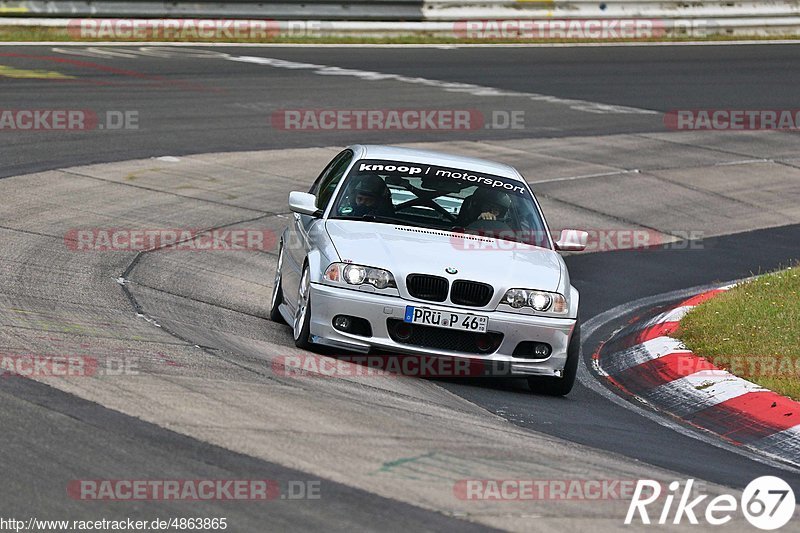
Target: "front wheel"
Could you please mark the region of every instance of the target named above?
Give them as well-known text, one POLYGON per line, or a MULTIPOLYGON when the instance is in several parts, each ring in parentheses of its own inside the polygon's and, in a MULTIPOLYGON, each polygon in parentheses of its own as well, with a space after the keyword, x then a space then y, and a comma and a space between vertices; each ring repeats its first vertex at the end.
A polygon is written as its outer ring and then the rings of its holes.
POLYGON ((310 337, 311 307, 310 274, 308 265, 305 265, 302 274, 298 290, 298 298, 293 323, 293 335, 296 347, 303 349, 311 349, 310 337))
POLYGON ((533 376, 528 378, 528 382, 531 389, 535 392, 547 395, 556 396, 563 396, 568 394, 572 390, 576 377, 578 364, 580 356, 580 327, 577 320, 567 351, 567 359, 563 373, 563 377, 555 377, 533 376))

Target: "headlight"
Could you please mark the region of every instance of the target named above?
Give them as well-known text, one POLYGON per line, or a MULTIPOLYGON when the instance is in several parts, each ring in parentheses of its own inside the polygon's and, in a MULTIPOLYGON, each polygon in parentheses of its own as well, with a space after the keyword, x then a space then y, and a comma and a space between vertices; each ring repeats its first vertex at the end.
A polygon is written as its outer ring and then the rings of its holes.
POLYGON ((547 294, 539 292, 531 292, 528 296, 527 304, 531 307, 537 311, 543 312, 547 310, 551 307, 552 301, 552 297, 547 294))
POLYGON ((511 289, 513 290, 509 290, 504 299, 504 302, 510 305, 515 308, 520 308, 524 306, 526 302, 527 296, 524 290, 511 289))
POLYGON ((510 289, 505 295, 501 302, 517 309, 525 307, 529 307, 538 312, 548 312, 556 314, 566 314, 568 310, 565 297, 561 294, 529 289, 510 289))
POLYGON ((343 271, 344 280, 348 283, 352 285, 358 285, 362 284, 365 280, 367 276, 367 269, 361 266, 357 265, 347 265, 343 271))
POLYGON ((324 278, 329 281, 343 283, 350 285, 359 286, 365 284, 371 285, 378 289, 396 288, 396 284, 393 275, 387 270, 360 265, 341 263, 332 263, 326 270, 324 278))
POLYGON ((396 286, 392 274, 385 270, 379 269, 370 269, 367 275, 367 282, 375 286, 376 288, 381 289, 392 286, 396 286))

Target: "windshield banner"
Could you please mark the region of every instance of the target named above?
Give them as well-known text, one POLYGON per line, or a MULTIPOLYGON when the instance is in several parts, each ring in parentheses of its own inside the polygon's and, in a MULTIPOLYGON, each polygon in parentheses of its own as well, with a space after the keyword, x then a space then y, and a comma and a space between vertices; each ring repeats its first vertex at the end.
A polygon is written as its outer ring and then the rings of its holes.
POLYGON ((456 180, 463 183, 464 187, 475 185, 497 189, 527 197, 529 196, 527 189, 519 180, 483 173, 433 165, 395 161, 369 160, 360 160, 355 165, 354 172, 358 174, 373 173, 382 176, 393 175, 410 178, 439 178, 456 180))

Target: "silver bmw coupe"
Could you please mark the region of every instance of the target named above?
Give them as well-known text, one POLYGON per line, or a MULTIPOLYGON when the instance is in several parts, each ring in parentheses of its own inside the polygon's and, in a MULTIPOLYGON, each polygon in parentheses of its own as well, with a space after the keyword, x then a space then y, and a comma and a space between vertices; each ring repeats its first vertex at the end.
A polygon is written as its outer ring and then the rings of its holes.
POLYGON ((291 192, 288 199, 293 218, 281 237, 270 312, 271 320, 289 323, 297 346, 306 349, 318 344, 361 354, 373 351, 476 360, 508 369, 508 376, 527 377, 533 391, 554 395, 566 395, 574 384, 580 353, 578 314, 579 298, 559 251, 580 251, 586 246, 587 232, 564 229, 556 240, 552 237, 534 193, 516 169, 500 163, 433 152, 381 146, 354 145, 343 150, 325 167, 308 192, 291 192))

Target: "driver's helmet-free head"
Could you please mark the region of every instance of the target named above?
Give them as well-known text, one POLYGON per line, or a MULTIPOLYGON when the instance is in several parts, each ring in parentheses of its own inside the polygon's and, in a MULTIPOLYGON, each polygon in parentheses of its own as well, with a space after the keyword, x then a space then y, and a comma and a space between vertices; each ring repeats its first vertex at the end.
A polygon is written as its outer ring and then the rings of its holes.
POLYGON ((490 210, 497 211, 499 217, 504 217, 511 205, 511 201, 507 193, 497 190, 482 187, 474 192, 474 199, 481 212, 490 210))
POLYGON ((354 194, 352 201, 353 215, 360 216, 378 211, 385 203, 387 199, 387 188, 384 182, 379 176, 369 175, 361 178, 355 187, 354 194))
POLYGON ((359 194, 377 199, 381 197, 384 193, 386 186, 382 179, 379 176, 369 175, 361 178, 356 186, 355 191, 357 195, 359 194))

